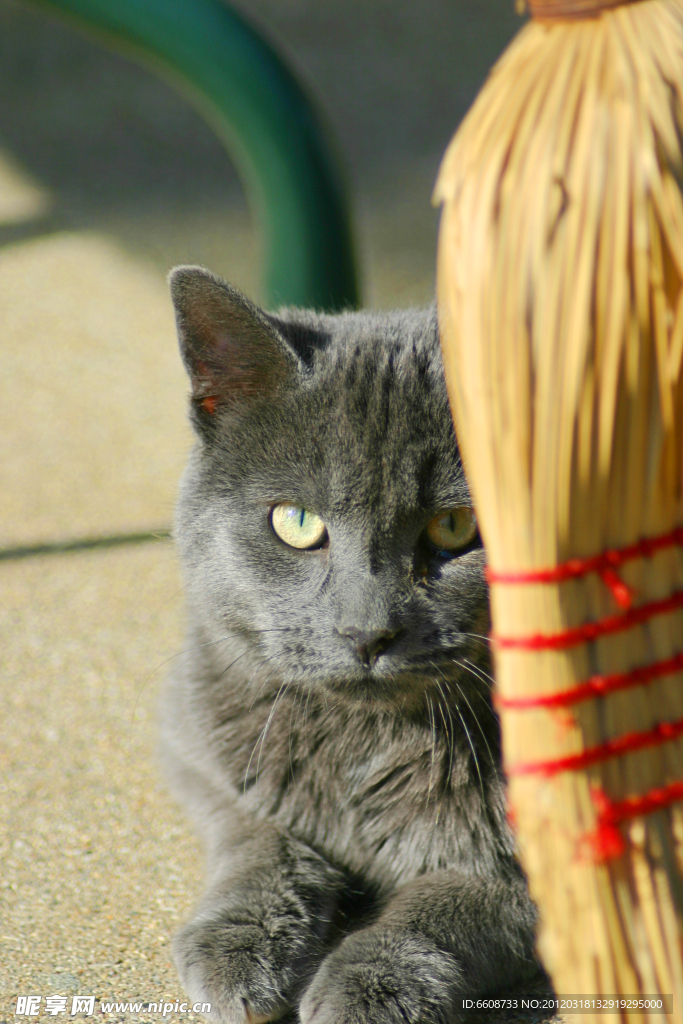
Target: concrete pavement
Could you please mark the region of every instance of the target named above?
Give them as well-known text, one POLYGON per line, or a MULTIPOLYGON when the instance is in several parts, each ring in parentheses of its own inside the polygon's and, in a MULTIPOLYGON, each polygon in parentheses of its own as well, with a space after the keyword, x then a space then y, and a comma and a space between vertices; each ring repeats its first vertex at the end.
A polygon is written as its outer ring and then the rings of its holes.
MULTIPOLYGON (((169 526, 177 482, 190 438, 185 421, 185 381, 177 353, 164 273, 176 262, 204 262, 258 299, 258 244, 235 173, 210 131, 184 100, 157 79, 45 16, 10 0, 0 2, 0 550, 157 529, 169 526)), ((73 995, 94 996, 98 1015, 104 1002, 174 1002, 184 997, 169 958, 169 938, 201 890, 201 853, 188 825, 167 795, 156 765, 155 702, 168 662, 183 649, 182 596, 172 544, 160 541, 1 561, 0 818, 0 1021, 70 1019, 73 995), (16 1018, 17 998, 42 996, 37 1016, 16 1018), (66 1000, 64 1011, 47 1014, 46 997, 66 1000)), ((369 3, 352 0, 245 0, 244 7, 277 39, 325 108, 346 158, 354 201, 366 301, 375 306, 429 302, 433 294, 436 217, 428 202, 440 154, 491 61, 516 25, 508 0, 369 3)), ((110 1020, 160 1020, 159 1013, 145 1009, 104 1014, 110 1020)), ((173 1010, 169 1022, 193 1017, 173 1010)))

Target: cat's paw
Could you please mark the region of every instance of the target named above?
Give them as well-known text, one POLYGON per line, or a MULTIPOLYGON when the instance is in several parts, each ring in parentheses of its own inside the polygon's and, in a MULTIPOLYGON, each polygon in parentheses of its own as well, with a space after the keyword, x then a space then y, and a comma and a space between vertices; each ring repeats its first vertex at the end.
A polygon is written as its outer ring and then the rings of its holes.
POLYGON ((303 998, 299 1009, 301 1024, 446 1024, 454 1019, 455 994, 462 982, 462 973, 453 957, 441 951, 427 939, 414 933, 396 932, 378 928, 367 928, 348 936, 335 951, 324 960, 303 998))
POLYGON ((211 1003, 211 1011, 204 1016, 218 1024, 258 1024, 279 1018, 290 1005, 292 994, 310 959, 308 943, 285 923, 241 921, 222 916, 212 920, 194 920, 174 938, 173 951, 181 981, 192 1002, 211 1003))

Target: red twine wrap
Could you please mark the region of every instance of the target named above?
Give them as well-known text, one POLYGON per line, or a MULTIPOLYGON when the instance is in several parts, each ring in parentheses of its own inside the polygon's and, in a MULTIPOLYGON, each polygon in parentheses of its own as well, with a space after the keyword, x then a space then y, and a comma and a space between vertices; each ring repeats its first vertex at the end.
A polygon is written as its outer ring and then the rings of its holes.
POLYGON ((591 794, 598 813, 598 825, 594 832, 585 837, 585 842, 597 862, 603 862, 626 853, 626 844, 623 836, 618 827, 620 823, 661 810, 683 799, 683 782, 679 781, 650 791, 642 797, 630 797, 620 801, 611 801, 600 788, 595 788, 591 794))
MULTIPOLYGON (((624 612, 554 634, 537 634, 525 637, 502 637, 491 634, 491 640, 503 649, 541 650, 561 650, 629 629, 654 617, 683 607, 683 591, 676 591, 669 597, 632 608, 633 593, 617 574, 616 569, 631 559, 650 557, 657 552, 675 546, 683 546, 683 529, 678 528, 667 534, 586 559, 574 559, 553 568, 509 573, 487 570, 489 583, 513 584, 563 582, 595 572, 599 574, 624 612)), ((595 860, 602 861, 622 855, 627 847, 618 826, 624 821, 662 809, 683 798, 683 782, 675 782, 642 795, 612 802, 601 789, 594 789, 593 796, 598 816, 597 830, 584 838, 595 860)), ((564 692, 516 698, 497 698, 497 706, 511 710, 566 708, 585 700, 628 689, 683 670, 683 652, 671 658, 623 673, 594 677, 564 692)), ((615 757, 675 740, 683 735, 683 719, 675 722, 661 723, 648 731, 630 733, 572 755, 552 760, 517 764, 506 768, 508 775, 540 774, 549 777, 561 772, 581 770, 615 757)))
POLYGON ((636 0, 526 0, 526 4, 533 18, 543 21, 570 20, 592 18, 599 17, 602 12, 629 2, 636 2, 636 0))
POLYGON ((625 673, 617 673, 603 676, 597 675, 567 690, 550 694, 511 698, 506 698, 496 695, 494 699, 496 706, 505 710, 524 710, 532 708, 566 708, 587 700, 632 688, 638 685, 646 685, 657 679, 683 670, 683 652, 669 659, 640 667, 625 673))
POLYGON ((659 745, 676 739, 683 735, 683 719, 669 723, 662 723, 650 730, 642 732, 632 732, 587 749, 577 754, 546 761, 522 763, 505 768, 508 775, 518 775, 541 774, 549 777, 561 772, 581 770, 615 757, 645 748, 659 745))
POLYGON ((611 616, 554 634, 537 634, 525 637, 505 637, 490 633, 491 641, 504 649, 543 650, 560 650, 595 640, 603 636, 628 630, 658 615, 673 611, 683 606, 683 591, 676 591, 668 598, 647 603, 623 613, 611 616))
POLYGON ((635 544, 619 549, 611 549, 599 555, 584 559, 571 559, 557 566, 544 569, 515 572, 498 572, 487 568, 486 575, 489 583, 514 584, 562 582, 571 579, 582 577, 592 572, 599 574, 612 592, 618 605, 626 609, 632 606, 633 594, 629 587, 619 578, 615 571, 628 561, 652 556, 656 553, 674 546, 683 546, 683 528, 677 528, 669 533, 656 538, 644 538, 635 544))

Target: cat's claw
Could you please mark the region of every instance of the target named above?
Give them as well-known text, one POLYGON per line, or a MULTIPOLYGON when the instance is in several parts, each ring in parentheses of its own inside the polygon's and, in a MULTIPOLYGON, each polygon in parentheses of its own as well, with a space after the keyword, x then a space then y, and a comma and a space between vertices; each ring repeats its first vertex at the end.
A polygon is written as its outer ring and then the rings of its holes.
POLYGON ((183 985, 193 1003, 209 1003, 212 1009, 203 1015, 214 1024, 264 1024, 281 1016, 288 1004, 282 988, 289 978, 286 967, 277 973, 274 965, 281 959, 269 939, 257 926, 214 922, 191 924, 178 934, 174 941, 174 956, 183 985))
POLYGON ((267 1024, 273 1018, 269 1015, 263 1016, 255 1014, 247 1007, 245 1007, 245 1016, 247 1024, 267 1024))

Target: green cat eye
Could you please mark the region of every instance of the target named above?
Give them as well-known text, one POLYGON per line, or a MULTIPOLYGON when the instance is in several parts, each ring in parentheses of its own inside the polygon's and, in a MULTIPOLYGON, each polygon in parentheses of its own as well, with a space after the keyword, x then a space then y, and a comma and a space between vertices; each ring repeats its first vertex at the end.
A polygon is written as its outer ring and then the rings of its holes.
POLYGON ((281 503, 273 507, 271 514, 271 522, 273 530, 280 539, 289 546, 303 550, 308 550, 320 547, 326 538, 327 532, 324 522, 319 516, 299 506, 288 503, 281 503))
POLYGON ((446 511, 442 511, 429 522, 426 531, 427 537, 431 545, 440 551, 451 552, 464 548, 474 540, 477 534, 477 523, 473 509, 466 507, 458 507, 446 511))

